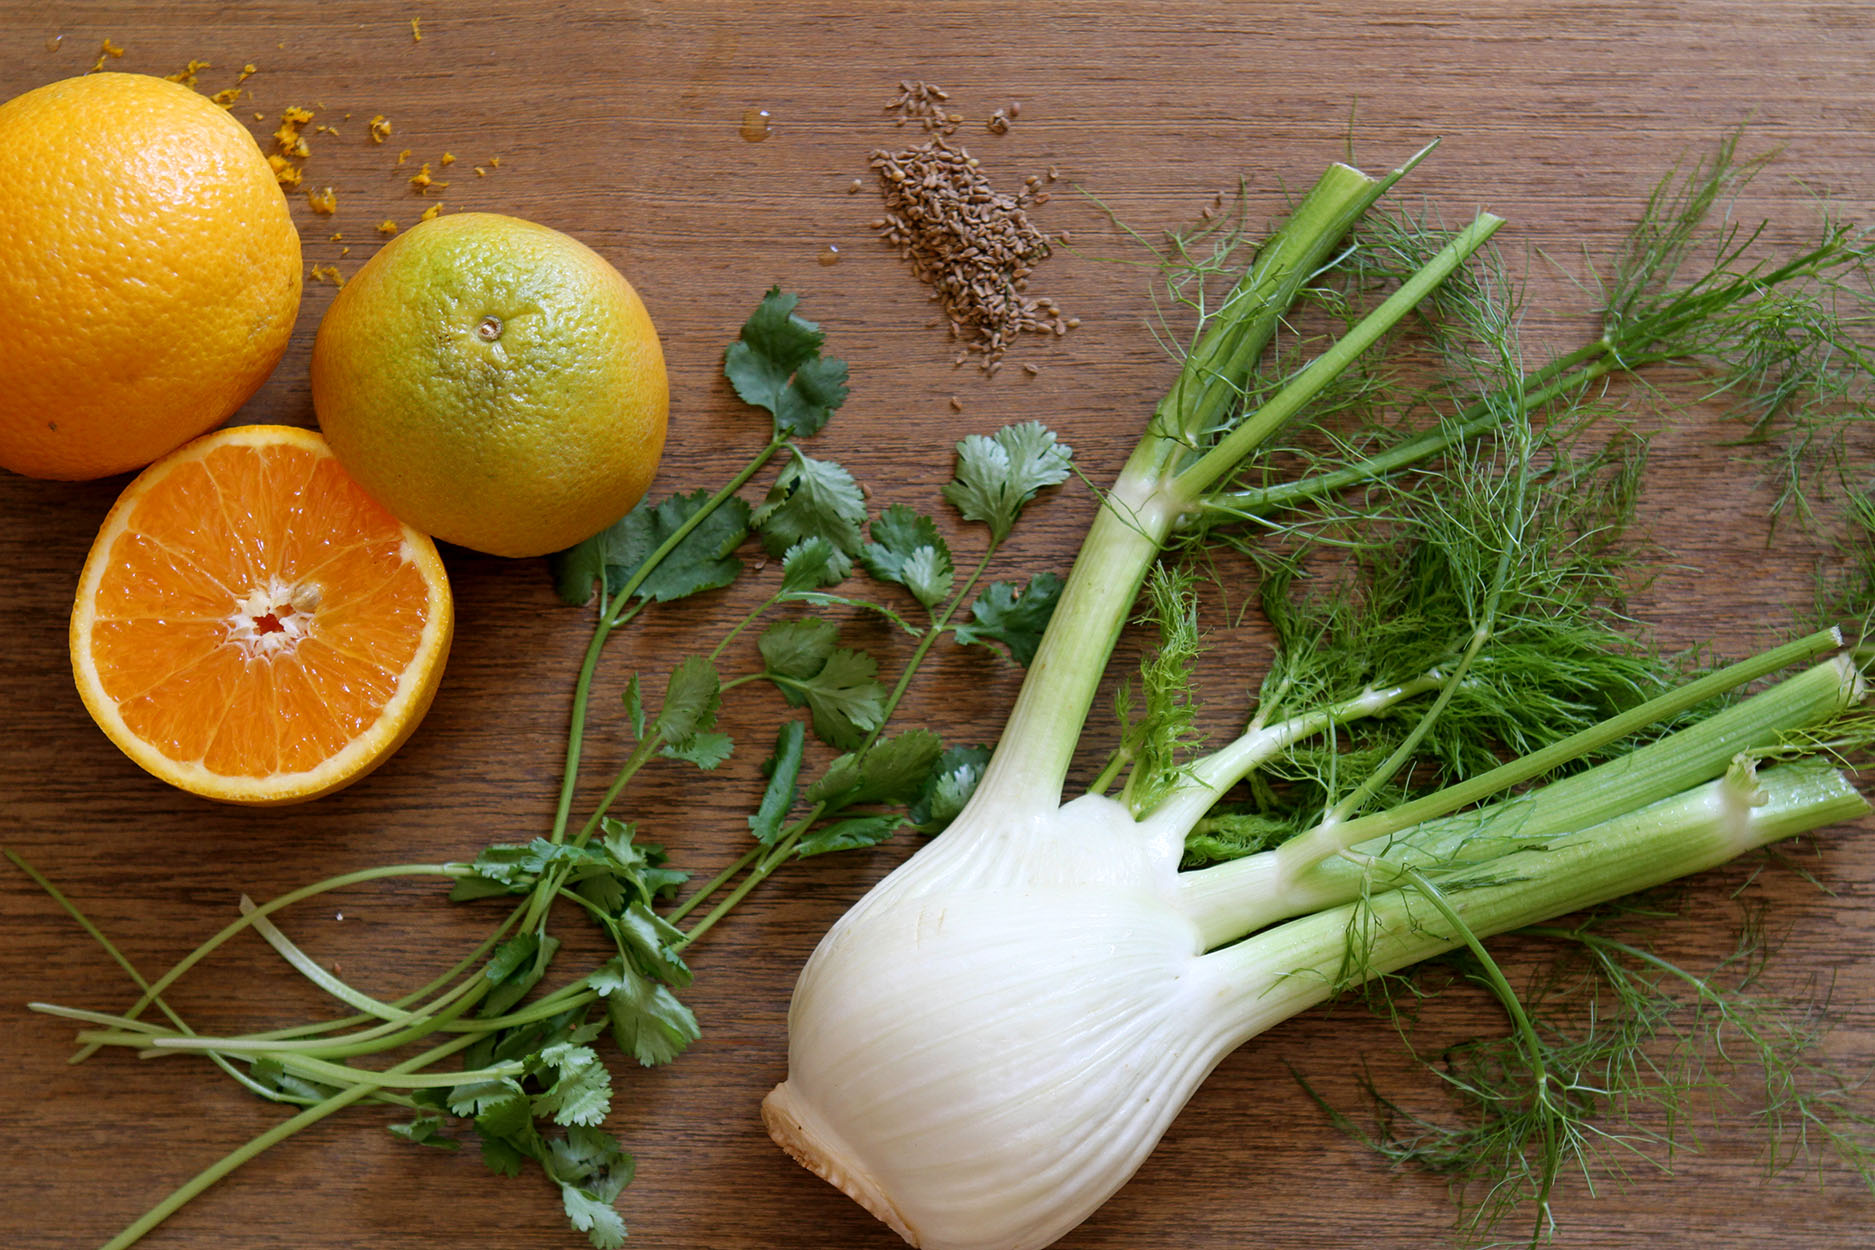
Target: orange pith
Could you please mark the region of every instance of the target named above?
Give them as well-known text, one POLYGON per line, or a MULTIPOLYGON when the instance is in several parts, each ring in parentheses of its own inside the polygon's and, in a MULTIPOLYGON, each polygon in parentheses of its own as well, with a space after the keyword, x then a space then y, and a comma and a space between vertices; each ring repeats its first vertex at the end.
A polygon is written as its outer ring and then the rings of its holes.
POLYGON ((431 540, 393 519, 351 480, 316 433, 287 427, 247 426, 211 433, 154 464, 129 486, 102 527, 81 578, 72 624, 72 655, 78 687, 99 726, 137 763, 166 781, 211 798, 250 803, 292 802, 329 792, 361 776, 401 745, 429 705, 446 655, 453 619, 446 577, 431 540))

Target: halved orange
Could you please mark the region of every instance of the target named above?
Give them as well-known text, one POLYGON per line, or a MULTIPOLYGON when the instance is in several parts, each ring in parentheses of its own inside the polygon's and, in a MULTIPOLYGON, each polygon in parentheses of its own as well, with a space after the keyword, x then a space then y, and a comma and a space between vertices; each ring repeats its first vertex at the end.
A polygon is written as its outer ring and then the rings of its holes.
POLYGON ((453 608, 444 568, 432 541, 377 506, 343 470, 319 433, 287 426, 230 427, 197 439, 148 467, 122 493, 95 540, 80 579, 69 639, 77 687, 94 720, 133 761, 163 780, 207 798, 254 805, 298 802, 337 790, 369 772, 402 745, 427 710, 441 676, 453 629, 453 608))

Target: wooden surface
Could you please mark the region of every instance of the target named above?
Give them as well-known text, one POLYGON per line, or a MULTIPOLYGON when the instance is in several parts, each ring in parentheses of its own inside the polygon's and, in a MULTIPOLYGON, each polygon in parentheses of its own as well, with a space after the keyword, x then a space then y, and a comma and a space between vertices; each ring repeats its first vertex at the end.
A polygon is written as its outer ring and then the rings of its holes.
MULTIPOLYGON (((110 67, 166 74, 200 58, 207 91, 257 65, 236 114, 264 138, 288 104, 319 110, 306 184, 337 189, 337 215, 317 218, 295 197, 307 260, 351 274, 373 249, 379 220, 415 221, 410 167, 454 152, 444 211, 495 210, 535 218, 586 239, 634 280, 663 332, 673 383, 672 437, 657 491, 715 485, 762 432, 719 378, 720 351, 770 283, 796 290, 853 369, 852 399, 819 444, 885 499, 936 510, 951 438, 1035 415, 1060 429, 1095 482, 1109 478, 1172 370, 1145 330, 1146 276, 1090 199, 1061 193, 1037 217, 1076 239, 1034 282, 1083 323, 1061 341, 1020 341, 999 377, 956 368, 923 291, 869 231, 876 192, 849 193, 872 148, 905 140, 880 110, 901 77, 942 83, 967 121, 959 136, 1003 186, 1051 166, 1145 231, 1183 224, 1242 178, 1259 217, 1345 152, 1378 169, 1443 136, 1409 191, 1455 221, 1484 205, 1507 217, 1506 253, 1532 259, 1531 338, 1555 345, 1582 331, 1584 300, 1565 277, 1619 236, 1664 167, 1749 119, 1753 144, 1786 150, 1740 211, 1797 231, 1818 191, 1865 220, 1875 214, 1875 24, 1861 3, 1335 4, 728 4, 0 3, 0 97, 87 69, 107 36, 125 51, 110 67), (981 123, 1014 99, 1020 120, 999 138, 981 123), (395 125, 384 146, 365 142, 363 121, 380 113, 395 125), (746 111, 772 115, 765 142, 739 136, 746 111)), ((553 601, 543 565, 447 552, 460 620, 445 685, 421 731, 388 766, 341 796, 276 814, 217 807, 168 790, 131 766, 89 722, 66 672, 65 623, 80 562, 122 479, 75 485, 0 478, 0 839, 57 880, 147 973, 163 968, 234 915, 236 903, 366 864, 467 857, 487 841, 526 839, 549 824, 571 685, 590 619, 553 601)), ((780 876, 698 949, 694 1004, 706 1037, 674 1068, 621 1075, 611 1126, 639 1156, 640 1178, 620 1200, 636 1247, 887 1247, 892 1235, 769 1145, 755 1105, 784 1069, 784 1014, 791 980, 819 932, 910 847, 902 844, 780 876)), ((0 888, 0 1243, 14 1250, 98 1245, 195 1170, 280 1117, 203 1066, 109 1055, 69 1068, 69 1026, 22 1010, 34 998, 106 1010, 128 1003, 124 976, 34 888, 6 869, 0 888)), ((1354 1007, 1286 1023, 1225 1061, 1135 1180, 1064 1246, 1426 1247, 1445 1241, 1451 1212, 1439 1179, 1393 1172, 1331 1129, 1283 1067, 1344 1095, 1362 1055, 1397 1075, 1388 1028, 1354 1007)), ((576 1247, 548 1185, 397 1143, 360 1112, 327 1122, 253 1163, 148 1238, 150 1248, 576 1247)), ((1766 554, 1765 488, 1750 459, 1696 426, 1662 434, 1644 507, 1669 567, 1635 608, 1665 644, 1738 654, 1787 633, 1813 571, 1766 554)), ((1567 1184, 1559 1246, 1862 1247, 1875 1203, 1839 1170, 1764 1182, 1749 1100, 1694 1126, 1706 1149, 1592 1195, 1567 1184)), ((1784 991, 1834 987, 1829 1054, 1856 1072, 1875 1064, 1875 845, 1862 827, 1830 833, 1802 868, 1736 865, 1697 885, 1663 949, 1695 961, 1725 950, 1741 894, 1774 902, 1784 991)), ((480 936, 482 921, 413 884, 338 896, 290 917, 289 932, 363 985, 387 993, 422 979, 480 936)), ((631 813, 695 871, 729 861, 760 783, 752 748, 706 785, 677 772, 647 778, 631 813)), ((259 1027, 315 1005, 258 941, 242 941, 182 985, 174 1000, 199 1026, 259 1027)), ((1014 689, 1013 672, 947 655, 905 713, 956 740, 989 740, 1014 689)), ((603 727, 629 670, 659 673, 729 606, 703 603, 659 615, 613 649, 600 685, 596 766, 623 753, 603 727)), ((311 279, 288 356, 238 419, 313 424, 306 369, 314 331, 334 287, 311 279)), ((1065 567, 1091 498, 1072 487, 1047 500, 1010 549, 1012 572, 1065 567)), ((1485 1003, 1441 1007, 1440 1029, 1501 1028, 1485 1003)), ((1252 645, 1223 658, 1222 692, 1254 679, 1262 653, 1252 645)), ((747 698, 729 715, 754 736, 775 708, 747 698)))

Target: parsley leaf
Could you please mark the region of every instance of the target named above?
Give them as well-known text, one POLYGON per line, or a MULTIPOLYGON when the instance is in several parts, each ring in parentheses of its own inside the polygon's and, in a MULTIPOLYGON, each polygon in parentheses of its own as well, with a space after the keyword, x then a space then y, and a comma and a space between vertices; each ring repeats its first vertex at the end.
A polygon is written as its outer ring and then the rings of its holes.
POLYGON ((668 867, 664 848, 659 844, 634 842, 634 828, 630 823, 607 817, 602 820, 603 835, 600 845, 609 874, 629 888, 633 896, 648 904, 660 898, 669 898, 688 877, 688 873, 668 867))
POLYGON ((871 524, 871 539, 861 551, 861 560, 873 577, 906 586, 927 609, 941 602, 949 592, 955 575, 950 552, 932 519, 901 504, 892 504, 871 524))
POLYGON ((547 1088, 532 1098, 531 1110, 534 1117, 550 1116, 556 1124, 594 1126, 602 1123, 611 1106, 611 1080, 609 1072, 591 1047, 563 1041, 538 1052, 538 1061, 543 1070, 551 1067, 555 1075, 547 1088))
MULTIPOLYGON (((607 589, 622 587, 649 557, 708 503, 711 493, 701 490, 688 495, 675 495, 653 506, 644 501, 608 528, 552 558, 556 589, 563 602, 578 605, 590 602, 595 584, 607 589)), ((638 599, 665 602, 732 584, 743 566, 734 553, 750 533, 751 509, 745 501, 732 495, 699 523, 657 565, 635 592, 638 599)))
MULTIPOLYGON (((634 844, 632 825, 609 817, 602 821, 603 837, 596 843, 581 847, 537 838, 525 845, 495 844, 483 849, 470 866, 475 875, 458 882, 458 888, 483 882, 491 887, 471 896, 482 897, 489 893, 528 893, 550 868, 565 868, 568 883, 610 878, 618 888, 620 900, 638 899, 649 903, 672 892, 688 875, 667 867, 663 849, 655 844, 634 844)), ((513 950, 510 959, 526 958, 528 951, 509 943, 501 951, 513 950)))
POLYGON ((1012 661, 1025 666, 1031 663, 1062 591, 1062 580, 1054 573, 1044 572, 1035 575, 1025 587, 1018 589, 1013 583, 995 582, 971 606, 972 621, 957 624, 955 632, 959 643, 988 645, 999 642, 1007 647, 1012 661))
POLYGON ((1068 477, 1071 449, 1057 441, 1055 435, 1038 421, 1004 427, 991 436, 970 435, 957 443, 958 460, 955 478, 941 490, 966 520, 987 522, 997 543, 1006 537, 1024 506, 1042 488, 1060 483, 1068 477))
POLYGON ((528 931, 511 938, 496 949, 482 975, 495 985, 481 1000, 476 1012, 483 1016, 502 1015, 519 1002, 540 980, 560 944, 557 938, 534 931, 528 931))
POLYGON ((683 939, 682 932, 641 902, 634 901, 614 917, 610 927, 624 955, 640 973, 680 988, 690 983, 692 974, 677 951, 683 939))
MULTIPOLYGON (((481 1155, 485 1166, 496 1173, 511 1178, 519 1177, 529 1156, 506 1139, 491 1132, 482 1132, 481 1155)), ((479 1123, 476 1128, 481 1131, 479 1123)))
POLYGON ((847 367, 844 361, 819 356, 824 337, 818 325, 793 314, 799 297, 772 287, 725 353, 724 372, 740 398, 773 414, 775 431, 780 435, 803 437, 816 433, 847 397, 847 367))
POLYGON ((642 741, 647 727, 647 719, 638 675, 634 672, 630 677, 622 697, 634 737, 642 741))
MULTIPOLYGON (((713 662, 705 656, 691 656, 682 661, 668 678, 665 699, 652 725, 666 741, 660 752, 666 757, 688 761, 708 770, 727 760, 734 746, 730 737, 713 730, 721 701, 721 678, 713 662)), ((627 708, 633 708, 638 693, 635 685, 627 687, 627 708)), ((635 727, 643 721, 641 703, 632 713, 635 727)))
POLYGON ((574 1229, 587 1233, 595 1250, 622 1250, 626 1235, 625 1223, 613 1204, 634 1175, 634 1162, 611 1136, 593 1127, 573 1126, 564 1137, 548 1143, 546 1156, 540 1160, 548 1172, 561 1187, 564 1209, 574 1229))
POLYGON ((843 578, 846 565, 839 552, 827 538, 817 536, 809 538, 789 548, 784 555, 781 597, 785 599, 808 598, 820 587, 836 583, 843 578))
POLYGON ((843 579, 851 570, 851 562, 863 546, 861 526, 866 514, 865 500, 859 485, 843 467, 832 461, 818 460, 798 453, 778 475, 762 505, 754 512, 752 520, 770 554, 779 557, 804 540, 823 537, 834 549, 834 557, 829 563, 829 573, 843 579))
POLYGON ((765 630, 758 644, 765 663, 764 675, 777 687, 791 706, 809 706, 816 735, 833 746, 852 750, 883 721, 886 694, 885 688, 876 678, 876 661, 863 653, 834 646, 838 628, 830 622, 812 618, 778 623, 765 630))
POLYGON ((803 619, 777 622, 764 630, 758 645, 767 672, 772 679, 776 676, 805 680, 817 673, 836 649, 838 626, 830 621, 818 618, 803 619))
POLYGON ((796 844, 793 854, 796 859, 872 846, 889 839, 897 829, 907 823, 903 816, 896 814, 881 814, 850 818, 830 823, 807 834, 796 844))
POLYGON ((720 678, 714 663, 706 656, 692 655, 680 662, 668 677, 665 699, 654 722, 655 729, 670 741, 681 741, 700 731, 712 728, 720 705, 720 678))
POLYGON ((446 1105, 450 1111, 459 1116, 481 1119, 488 1118, 486 1127, 503 1132, 513 1131, 531 1120, 527 1098, 519 1082, 510 1077, 456 1085, 448 1088, 446 1105))
POLYGON ((700 1036, 700 1028, 694 1016, 669 987, 642 975, 615 958, 588 976, 588 984, 604 998, 614 1039, 620 1048, 648 1067, 670 1062, 700 1036))
POLYGON ((680 743, 666 745, 661 750, 661 755, 691 763, 704 770, 712 770, 729 758, 733 752, 733 740, 727 735, 719 732, 698 733, 680 743))
POLYGON ((926 730, 914 730, 893 737, 880 739, 862 754, 845 754, 834 760, 825 773, 808 788, 806 796, 810 802, 824 802, 832 809, 872 803, 908 804, 916 798, 942 750, 938 736, 926 730))
POLYGON ((921 833, 934 834, 942 831, 961 811, 981 779, 991 753, 986 747, 948 747, 939 757, 909 809, 910 820, 921 833))
POLYGON ((394 1135, 406 1141, 439 1149, 454 1151, 460 1149, 460 1142, 441 1135, 445 1121, 440 1115, 423 1114, 408 1122, 390 1124, 386 1127, 394 1135))
POLYGON ((783 723, 778 733, 775 750, 765 766, 769 778, 757 811, 747 819, 753 835, 761 845, 771 845, 780 836, 787 813, 792 807, 798 792, 797 781, 803 757, 805 728, 801 721, 791 720, 783 723))

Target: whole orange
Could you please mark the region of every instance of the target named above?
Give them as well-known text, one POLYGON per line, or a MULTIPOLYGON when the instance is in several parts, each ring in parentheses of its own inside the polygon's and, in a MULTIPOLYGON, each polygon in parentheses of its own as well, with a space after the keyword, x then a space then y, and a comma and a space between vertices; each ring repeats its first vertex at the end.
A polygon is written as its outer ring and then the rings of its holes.
POLYGON ((181 85, 143 74, 101 73, 50 83, 0 105, 0 380, 0 467, 35 477, 84 480, 141 467, 229 417, 264 382, 285 349, 302 292, 300 246, 283 194, 252 136, 225 111, 181 85))
POLYGON ((321 428, 348 473, 397 518, 441 540, 500 556, 532 556, 562 550, 599 531, 629 510, 650 486, 665 439, 668 383, 656 329, 636 291, 608 261, 572 237, 542 225, 499 214, 463 213, 422 222, 386 245, 341 288, 319 327, 312 360, 313 399, 321 428))

